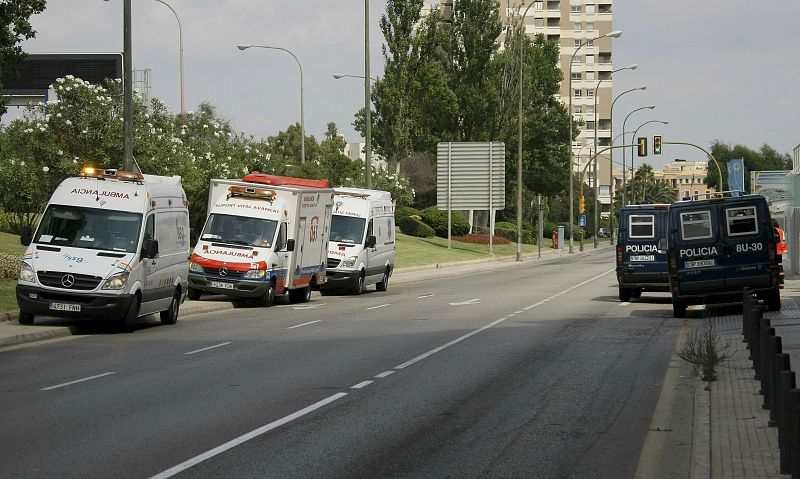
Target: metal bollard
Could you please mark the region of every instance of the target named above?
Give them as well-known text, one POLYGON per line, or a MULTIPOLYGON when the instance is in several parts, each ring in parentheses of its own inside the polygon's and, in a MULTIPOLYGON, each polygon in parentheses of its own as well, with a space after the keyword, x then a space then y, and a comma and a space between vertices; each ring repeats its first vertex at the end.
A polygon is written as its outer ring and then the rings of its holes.
POLYGON ((778 428, 780 455, 780 470, 781 474, 788 474, 790 471, 790 459, 793 454, 789 444, 789 422, 790 418, 788 404, 788 395, 790 390, 796 388, 796 380, 795 373, 790 370, 788 358, 786 362, 787 369, 780 372, 780 391, 778 397, 778 428))
MULTIPOLYGON (((759 392, 763 395, 764 401, 762 405, 762 409, 769 409, 769 386, 772 357, 769 353, 770 347, 770 338, 775 335, 775 330, 771 327, 762 327, 760 334, 759 357, 759 373, 761 384, 761 389, 759 392)), ((769 320, 765 319, 762 323, 769 324, 769 320)))
POLYGON ((751 318, 752 298, 751 288, 745 287, 743 292, 742 311, 742 316, 743 320, 742 325, 742 333, 744 337, 744 342, 749 344, 749 323, 751 318))
POLYGON ((794 479, 800 479, 800 454, 791 453, 800 449, 800 390, 796 389, 791 389, 788 394, 787 404, 788 440, 788 447, 790 463, 789 466, 791 477, 794 479))
POLYGON ((759 337, 761 320, 763 320, 763 305, 756 304, 751 309, 751 331, 750 336, 751 340, 750 347, 750 354, 749 359, 753 360, 753 368, 756 370, 755 379, 759 379, 758 365, 759 357, 759 348, 760 344, 759 337))
POLYGON ((778 427, 778 398, 780 390, 780 373, 788 367, 788 355, 782 353, 782 340, 781 336, 775 336, 770 338, 771 354, 771 367, 769 385, 769 416, 768 427, 778 427))

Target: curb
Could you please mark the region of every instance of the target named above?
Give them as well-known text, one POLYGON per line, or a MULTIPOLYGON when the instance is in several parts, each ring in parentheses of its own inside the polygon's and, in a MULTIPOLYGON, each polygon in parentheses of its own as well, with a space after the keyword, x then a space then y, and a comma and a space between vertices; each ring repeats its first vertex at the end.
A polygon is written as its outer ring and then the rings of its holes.
POLYGON ((692 447, 691 479, 706 479, 711 477, 711 428, 710 405, 710 391, 706 390, 703 380, 698 375, 697 379, 695 393, 694 420, 692 447))
POLYGON ((0 347, 12 346, 31 342, 62 337, 71 336, 73 331, 68 327, 55 327, 44 330, 17 334, 10 337, 0 337, 0 347))

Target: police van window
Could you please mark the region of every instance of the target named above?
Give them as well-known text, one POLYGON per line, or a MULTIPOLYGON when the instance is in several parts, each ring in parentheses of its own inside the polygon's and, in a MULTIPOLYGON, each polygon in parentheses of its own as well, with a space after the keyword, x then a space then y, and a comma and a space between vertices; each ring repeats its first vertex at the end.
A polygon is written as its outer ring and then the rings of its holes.
POLYGON ((758 232, 757 223, 757 216, 755 206, 731 208, 726 209, 726 215, 728 235, 733 236, 750 234, 754 234, 758 232))
POLYGON ((695 211, 680 214, 681 235, 683 240, 700 239, 712 238, 713 234, 711 226, 710 211, 695 211))
POLYGON ((629 238, 654 238, 655 235, 654 230, 654 215, 629 215, 629 238))

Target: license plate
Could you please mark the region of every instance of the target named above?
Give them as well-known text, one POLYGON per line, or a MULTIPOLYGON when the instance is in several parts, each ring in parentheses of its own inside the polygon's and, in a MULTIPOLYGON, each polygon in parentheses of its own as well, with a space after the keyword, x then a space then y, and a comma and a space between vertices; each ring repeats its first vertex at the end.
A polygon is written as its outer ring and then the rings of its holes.
POLYGON ((655 256, 653 255, 631 255, 630 257, 630 261, 637 262, 651 262, 655 261, 655 256))
POLYGON ((213 288, 228 289, 234 289, 234 285, 233 283, 221 282, 211 281, 209 285, 213 288))
POLYGON ((715 266, 715 259, 705 259, 701 260, 685 261, 685 268, 697 268, 715 266))
POLYGON ((50 303, 49 309, 54 310, 60 311, 77 312, 81 312, 81 304, 55 303, 50 303))

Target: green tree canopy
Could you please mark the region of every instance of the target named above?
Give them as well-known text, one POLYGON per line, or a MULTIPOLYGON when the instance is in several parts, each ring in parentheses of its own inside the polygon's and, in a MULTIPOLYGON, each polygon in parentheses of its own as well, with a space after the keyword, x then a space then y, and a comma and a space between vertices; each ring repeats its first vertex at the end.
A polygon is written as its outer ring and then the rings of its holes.
MULTIPOLYGON (((788 153, 780 153, 765 143, 759 150, 754 150, 740 144, 732 146, 716 139, 711 147, 710 152, 718 162, 727 188, 727 162, 732 159, 744 158, 744 169, 745 189, 748 193, 751 189, 750 180, 750 172, 755 171, 787 170, 792 169, 792 159, 788 153)), ((720 191, 718 174, 716 168, 709 164, 708 176, 705 183, 719 191, 720 191)))

